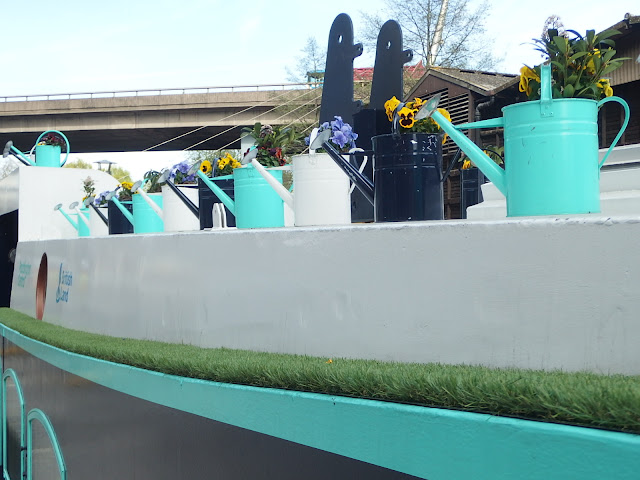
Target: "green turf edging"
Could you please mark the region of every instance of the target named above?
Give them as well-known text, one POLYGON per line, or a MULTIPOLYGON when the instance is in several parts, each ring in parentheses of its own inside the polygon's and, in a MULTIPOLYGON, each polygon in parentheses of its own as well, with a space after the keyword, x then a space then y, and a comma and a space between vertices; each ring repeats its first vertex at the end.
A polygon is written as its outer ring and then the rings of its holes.
POLYGON ((545 421, 640 433, 640 376, 602 375, 587 373, 546 372, 515 369, 495 369, 473 366, 457 366, 434 364, 409 364, 368 360, 332 359, 296 355, 265 353, 221 348, 213 349, 151 341, 118 338, 72 330, 39 321, 8 308, 1 308, 0 323, 28 337, 74 353, 169 374, 220 382, 367 398, 545 421))

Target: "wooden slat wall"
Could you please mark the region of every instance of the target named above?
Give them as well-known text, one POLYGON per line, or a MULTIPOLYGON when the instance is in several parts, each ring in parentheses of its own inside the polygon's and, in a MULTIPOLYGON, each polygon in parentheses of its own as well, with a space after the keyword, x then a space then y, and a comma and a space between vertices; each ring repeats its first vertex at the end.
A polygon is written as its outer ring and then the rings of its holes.
MULTIPOLYGON (((455 91, 456 95, 448 88, 430 92, 424 99, 427 100, 440 92, 441 96, 440 107, 446 109, 450 114, 452 123, 457 124, 465 123, 469 121, 470 103, 470 96, 468 92, 455 91)), ((458 170, 461 165, 456 165, 454 170, 444 184, 444 197, 445 219, 460 218, 460 179, 458 170)), ((458 146, 448 137, 443 147, 443 167, 445 170, 457 151, 458 146)))
MULTIPOLYGON (((636 81, 615 87, 614 94, 622 98, 629 104, 630 112, 630 121, 618 145, 623 145, 636 144, 640 143, 640 79, 636 81)), ((618 104, 611 102, 606 104, 600 109, 599 120, 599 138, 600 148, 606 148, 610 145, 620 128, 623 120, 623 110, 618 104)))

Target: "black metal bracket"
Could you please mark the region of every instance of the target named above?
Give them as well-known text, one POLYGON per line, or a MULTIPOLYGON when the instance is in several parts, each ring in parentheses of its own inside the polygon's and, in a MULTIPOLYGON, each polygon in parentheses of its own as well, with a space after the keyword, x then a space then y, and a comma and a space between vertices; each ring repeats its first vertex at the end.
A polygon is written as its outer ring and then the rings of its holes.
POLYGON ((354 44, 353 24, 350 17, 346 14, 342 13, 335 18, 330 31, 327 52, 327 56, 320 113, 320 123, 333 121, 334 116, 341 116, 345 123, 353 124, 353 116, 361 107, 361 102, 353 102, 353 60, 362 54, 363 48, 361 43, 354 44))
POLYGON ((384 109, 384 103, 395 95, 399 100, 403 100, 403 65, 413 59, 413 50, 402 50, 403 46, 402 30, 399 24, 392 19, 383 24, 378 36, 370 100, 370 109, 384 109))

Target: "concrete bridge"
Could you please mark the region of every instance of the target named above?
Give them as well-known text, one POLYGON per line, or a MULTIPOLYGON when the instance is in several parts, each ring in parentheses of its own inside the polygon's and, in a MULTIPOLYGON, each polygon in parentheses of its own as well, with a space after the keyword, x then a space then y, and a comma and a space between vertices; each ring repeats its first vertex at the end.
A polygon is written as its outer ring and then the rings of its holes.
POLYGON ((282 84, 275 85, 216 87, 164 90, 151 90, 0 97, 0 146, 12 139, 16 147, 24 151, 32 147, 40 133, 47 130, 60 130, 68 137, 73 153, 160 150, 213 150, 223 148, 240 148, 239 140, 241 129, 258 121, 264 124, 283 125, 303 121, 315 124, 319 110, 321 91, 306 84, 282 84))

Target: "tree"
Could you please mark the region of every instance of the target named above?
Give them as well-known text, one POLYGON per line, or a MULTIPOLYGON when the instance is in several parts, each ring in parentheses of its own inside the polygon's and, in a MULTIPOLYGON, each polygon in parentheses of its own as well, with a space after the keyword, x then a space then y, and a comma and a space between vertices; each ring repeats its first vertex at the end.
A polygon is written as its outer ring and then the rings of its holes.
POLYGON ((77 160, 71 162, 67 162, 64 166, 64 168, 68 168, 87 169, 92 169, 92 165, 89 163, 81 159, 77 159, 77 160))
POLYGON ((129 171, 121 167, 111 165, 111 169, 110 174, 120 183, 125 182, 132 182, 131 176, 129 171))
MULTIPOLYGON (((483 41, 485 30, 485 19, 490 6, 486 0, 473 11, 468 0, 385 0, 385 17, 392 17, 402 26, 404 46, 413 50, 415 56, 418 56, 426 67, 435 66, 484 70, 494 70, 501 60, 497 58, 491 47, 492 42, 483 41), (441 37, 436 33, 440 17, 442 21, 441 37), (443 3, 446 8, 441 17, 443 3)), ((377 13, 360 12, 362 17, 363 44, 375 51, 378 33, 385 20, 377 13)))
POLYGON ((287 78, 288 81, 295 82, 319 81, 322 75, 313 77, 308 75, 314 73, 324 73, 326 62, 326 50, 321 49, 314 37, 308 37, 305 45, 301 50, 301 55, 295 58, 296 64, 292 69, 286 66, 287 78))
MULTIPOLYGON (((123 168, 111 164, 111 171, 104 173, 108 173, 121 183, 125 181, 131 182, 130 172, 123 168)), ((81 159, 78 159, 72 162, 67 162, 64 166, 64 168, 93 169, 91 164, 81 159)))

